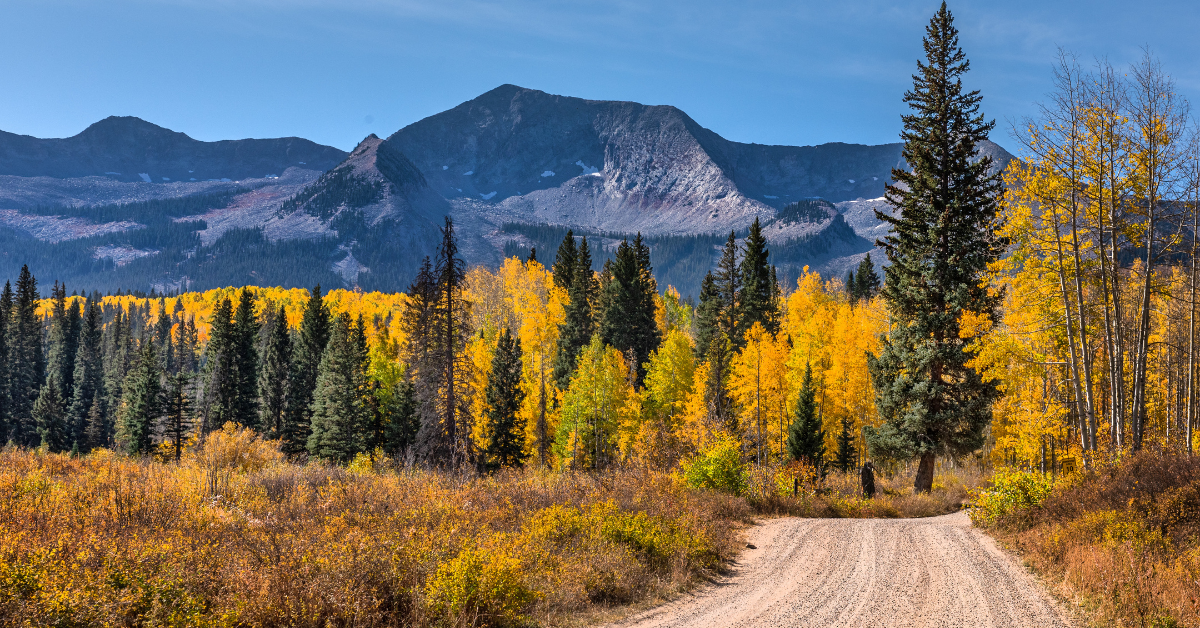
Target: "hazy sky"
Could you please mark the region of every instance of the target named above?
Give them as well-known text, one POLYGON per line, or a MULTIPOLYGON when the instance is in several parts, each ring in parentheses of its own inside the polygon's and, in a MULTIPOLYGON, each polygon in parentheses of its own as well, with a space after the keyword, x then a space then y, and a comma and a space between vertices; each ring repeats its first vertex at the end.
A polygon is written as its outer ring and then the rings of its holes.
MULTIPOLYGON (((524 0, 497 2, 462 0, 288 0, 120 1, 0 0, 0 130, 44 137, 67 137, 108 115, 134 115, 203 140, 297 135, 347 150, 372 131, 382 136, 506 82, 571 96, 677 105, 701 124, 732 140, 776 144, 813 144, 834 141, 874 144, 897 141, 902 92, 910 85, 924 27, 939 2, 636 0, 524 0)), ((985 113, 1000 122, 998 141, 1012 149, 1006 122, 1028 114, 1049 88, 1057 47, 1075 51, 1087 64, 1100 55, 1123 67, 1141 56, 1141 47, 1149 44, 1188 97, 1200 96, 1200 10, 1191 2, 1073 2, 989 0, 951 2, 964 47, 972 63, 967 86, 983 90, 985 113)))

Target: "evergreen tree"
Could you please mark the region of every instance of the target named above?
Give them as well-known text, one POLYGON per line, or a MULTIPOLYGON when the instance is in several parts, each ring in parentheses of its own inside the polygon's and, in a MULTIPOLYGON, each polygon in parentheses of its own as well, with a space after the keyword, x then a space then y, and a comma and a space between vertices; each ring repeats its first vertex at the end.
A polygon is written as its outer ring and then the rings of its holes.
POLYGON ((175 367, 177 373, 195 373, 198 369, 198 333, 193 318, 189 317, 186 321, 182 319, 176 331, 174 344, 175 367))
POLYGON ((380 405, 381 422, 383 433, 383 448, 388 455, 398 457, 406 454, 415 443, 420 424, 413 385, 407 380, 403 379, 397 382, 390 395, 386 396, 386 403, 380 405))
POLYGON ((732 344, 724 332, 718 331, 716 336, 711 340, 705 358, 709 368, 705 386, 704 397, 709 423, 724 429, 730 434, 737 434, 739 428, 737 414, 734 410, 728 384, 731 372, 733 355, 732 344))
POLYGON ((835 461, 835 467, 844 474, 855 467, 857 462, 857 449, 854 443, 854 436, 850 420, 846 418, 841 418, 841 431, 837 438, 837 449, 835 461))
POLYGON ((157 316, 154 328, 154 339, 164 373, 169 374, 177 372, 175 349, 172 336, 172 330, 174 323, 172 316, 167 312, 165 299, 160 299, 157 316))
POLYGON ((880 287, 880 281, 875 269, 869 252, 859 265, 857 274, 853 275, 854 281, 854 292, 858 300, 869 300, 875 296, 878 292, 880 287))
POLYGON ((890 330, 878 357, 869 356, 868 363, 876 394, 876 406, 885 422, 880 428, 865 430, 872 457, 920 460, 915 482, 916 491, 931 491, 936 455, 963 455, 981 447, 998 388, 968 364, 973 356, 960 333, 962 315, 969 313, 995 317, 1001 294, 989 294, 985 270, 1002 252, 1006 243, 997 235, 999 175, 989 174, 991 158, 977 159, 977 148, 994 126, 979 113, 979 92, 963 92, 961 78, 970 66, 959 45, 951 14, 944 2, 929 24, 924 42, 928 62, 919 63, 913 86, 904 99, 914 112, 904 117, 903 158, 913 171, 892 170, 897 185, 887 187, 888 202, 900 212, 895 218, 877 210, 876 216, 890 224, 893 232, 881 243, 889 258, 883 294, 888 306, 890 330))
POLYGON ((524 463, 525 419, 519 414, 526 393, 522 387, 522 354, 520 340, 513 337, 506 327, 500 334, 492 362, 485 394, 486 409, 485 414, 488 444, 483 456, 485 469, 494 470, 504 467, 519 467, 524 463))
POLYGON ((757 216, 751 226, 744 244, 744 252, 740 269, 741 290, 738 328, 743 334, 752 327, 754 323, 760 323, 771 335, 778 332, 780 323, 775 295, 775 286, 772 280, 772 268, 768 263, 769 252, 766 247, 766 240, 762 233, 759 220, 757 216))
POLYGON ((565 290, 569 291, 574 281, 574 277, 578 259, 577 247, 572 229, 568 231, 557 251, 556 258, 552 270, 555 285, 565 290))
POLYGON ((703 359, 708 352, 710 345, 715 337, 720 333, 720 324, 721 302, 720 297, 713 274, 710 270, 705 276, 701 286, 695 318, 695 350, 697 359, 703 359))
POLYGON ((447 215, 433 271, 435 304, 432 312, 431 341, 426 368, 415 372, 415 389, 423 415, 422 426, 418 436, 418 447, 426 459, 436 464, 454 467, 473 461, 475 456, 471 437, 470 388, 470 359, 466 352, 467 341, 471 334, 470 306, 463 296, 466 271, 465 262, 460 258, 452 220, 447 215))
POLYGON ((99 422, 93 422, 89 413, 88 443, 90 447, 107 447, 111 445, 116 425, 109 413, 115 414, 120 405, 126 377, 134 355, 132 344, 132 335, 129 326, 129 319, 121 305, 117 305, 113 314, 113 320, 105 328, 105 343, 103 396, 97 410, 99 422))
POLYGON ((142 342, 135 365, 130 371, 124 384, 117 436, 117 441, 128 454, 145 454, 151 451, 153 444, 152 440, 154 428, 158 423, 162 409, 162 388, 160 364, 153 342, 148 339, 142 342))
POLYGON ((78 340, 80 317, 76 306, 67 307, 65 285, 55 282, 52 292, 51 325, 48 344, 47 377, 55 379, 61 396, 68 399, 73 395, 75 356, 78 346, 78 340))
POLYGON ((789 453, 794 460, 807 462, 823 473, 825 450, 825 434, 816 402, 816 390, 812 375, 811 365, 807 365, 800 392, 793 410, 786 443, 789 453))
POLYGON ((636 382, 640 384, 645 375, 645 365, 650 355, 661 344, 661 333, 657 324, 657 288, 649 262, 649 250, 638 233, 632 245, 626 240, 618 247, 612 269, 612 278, 606 287, 606 308, 600 324, 599 333, 603 342, 615 348, 623 354, 632 354, 637 375, 636 382))
POLYGON ((858 301, 858 285, 853 271, 849 271, 845 283, 845 288, 849 301, 852 306, 856 305, 858 301))
POLYGON ((97 391, 87 411, 84 441, 89 449, 108 445, 111 435, 111 428, 105 411, 101 392, 97 391))
POLYGON ((304 311, 293 351, 293 363, 288 382, 287 409, 282 437, 282 448, 285 453, 294 455, 306 452, 310 431, 311 406, 320 363, 329 340, 331 323, 329 311, 322 298, 321 289, 318 284, 311 292, 304 311))
MULTIPOLYGON (((560 246, 559 259, 561 263, 565 256, 571 260, 573 268, 564 267, 561 274, 572 282, 568 285, 568 303, 565 309, 564 321, 560 325, 552 376, 559 389, 565 390, 569 384, 579 354, 589 342, 595 328, 592 303, 597 297, 598 284, 591 266, 592 262, 586 236, 576 250, 572 237, 571 245, 565 253, 560 246)), ((559 278, 560 271, 557 263, 555 269, 555 281, 559 278)))
POLYGON ((735 233, 731 230, 718 265, 718 269, 714 277, 714 286, 717 292, 719 307, 716 318, 717 328, 728 337, 735 350, 741 349, 745 329, 740 328, 742 287, 740 269, 738 262, 738 246, 735 233))
POLYGON ((51 374, 46 383, 42 388, 32 408, 32 412, 41 446, 46 447, 50 452, 61 453, 70 450, 72 445, 68 423, 68 416, 65 402, 55 375, 51 374))
POLYGON ((238 306, 233 318, 233 336, 234 366, 236 381, 236 393, 233 416, 236 423, 249 427, 258 427, 258 370, 259 358, 257 344, 260 326, 254 312, 254 294, 247 288, 243 288, 240 293, 238 306))
POLYGON ((184 372, 169 376, 165 393, 162 430, 163 436, 172 446, 176 463, 180 462, 183 445, 188 432, 191 427, 191 399, 188 393, 191 374, 184 372))
POLYGON ((213 313, 208 344, 205 350, 203 418, 201 426, 202 435, 229 422, 238 422, 240 418, 238 405, 240 392, 237 365, 238 340, 232 317, 232 304, 228 298, 223 298, 213 313))
POLYGON ((364 397, 366 383, 361 354, 348 313, 335 318, 331 335, 321 362, 313 396, 310 434, 307 444, 309 455, 342 463, 349 462, 363 447, 363 430, 367 421, 364 397))
POLYGON ((288 380, 292 359, 292 346, 284 308, 281 304, 276 315, 271 317, 268 323, 267 340, 264 347, 261 371, 259 375, 259 395, 261 400, 259 425, 270 438, 276 439, 281 437, 288 393, 288 380))
POLYGON ((86 432, 88 415, 92 401, 103 394, 103 338, 100 306, 96 300, 89 298, 86 303, 80 329, 73 374, 73 379, 75 384, 69 407, 72 447, 83 454, 91 450, 92 445, 87 441, 86 432))
POLYGON ((6 441, 10 438, 12 423, 12 413, 11 398, 12 388, 9 333, 11 326, 11 318, 14 302, 14 297, 10 283, 6 282, 3 290, 0 294, 0 441, 6 441))
POLYGON ((16 285, 15 301, 9 325, 9 372, 11 415, 10 438, 14 443, 26 446, 37 446, 40 442, 32 414, 33 405, 40 393, 46 369, 42 347, 42 326, 36 312, 39 297, 36 287, 36 280, 29 271, 27 266, 23 266, 16 285))

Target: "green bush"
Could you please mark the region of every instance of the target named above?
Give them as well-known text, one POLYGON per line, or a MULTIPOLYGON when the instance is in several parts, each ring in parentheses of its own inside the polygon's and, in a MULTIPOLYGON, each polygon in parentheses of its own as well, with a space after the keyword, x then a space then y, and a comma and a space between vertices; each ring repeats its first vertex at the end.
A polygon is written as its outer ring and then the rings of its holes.
POLYGON ((441 565, 427 586, 427 600, 431 617, 443 619, 444 624, 458 626, 463 625, 497 627, 521 626, 530 623, 525 613, 537 598, 537 594, 525 584, 519 560, 507 553, 469 549, 465 549, 453 559, 441 565))
POLYGON ((995 525, 999 518, 1026 509, 1040 505, 1051 494, 1054 484, 1052 478, 1040 473, 1012 470, 1000 470, 993 476, 991 489, 972 493, 973 503, 969 510, 973 524, 985 527, 995 525))
POLYGON ((684 462, 682 470, 685 482, 690 488, 715 490, 740 495, 744 493, 748 482, 745 468, 741 459, 741 453, 738 443, 730 437, 722 437, 693 458, 684 462))

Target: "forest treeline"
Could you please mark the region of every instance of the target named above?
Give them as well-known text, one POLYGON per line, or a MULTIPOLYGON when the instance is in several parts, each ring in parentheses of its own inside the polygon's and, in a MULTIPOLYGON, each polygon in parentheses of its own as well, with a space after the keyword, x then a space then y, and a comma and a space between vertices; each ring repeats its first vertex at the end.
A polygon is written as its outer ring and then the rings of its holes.
POLYGON ((207 434, 229 422, 254 429, 292 455, 344 463, 363 453, 440 466, 472 466, 482 470, 531 464, 548 467, 601 468, 634 459, 666 468, 729 437, 761 464, 800 457, 852 466, 863 452, 861 429, 873 416, 864 352, 874 348, 884 323, 874 265, 865 259, 851 287, 807 273, 787 296, 777 282, 757 223, 742 241, 730 234, 717 270, 707 275, 695 309, 673 289, 658 290, 646 245, 640 238, 624 241, 596 273, 588 238, 565 235, 552 267, 510 257, 499 269, 466 268, 456 253, 453 226, 448 220, 437 258, 427 259, 408 292, 395 294, 250 287, 156 297, 72 295, 56 282, 44 300, 28 267, 1 295, 0 419, 6 440, 14 444, 82 454, 101 447, 174 460, 207 434))

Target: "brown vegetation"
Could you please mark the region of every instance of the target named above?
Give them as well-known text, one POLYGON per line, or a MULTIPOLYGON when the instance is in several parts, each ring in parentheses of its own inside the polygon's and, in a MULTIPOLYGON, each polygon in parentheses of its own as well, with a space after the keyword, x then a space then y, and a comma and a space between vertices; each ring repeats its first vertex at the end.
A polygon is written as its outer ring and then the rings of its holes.
POLYGON ((1200 626, 1200 460, 1173 451, 1144 451, 1126 459, 1061 481, 1040 505, 1013 510, 996 518, 992 533, 1021 551, 1033 567, 1059 581, 1068 593, 1094 609, 1098 618, 1121 626, 1200 626))

